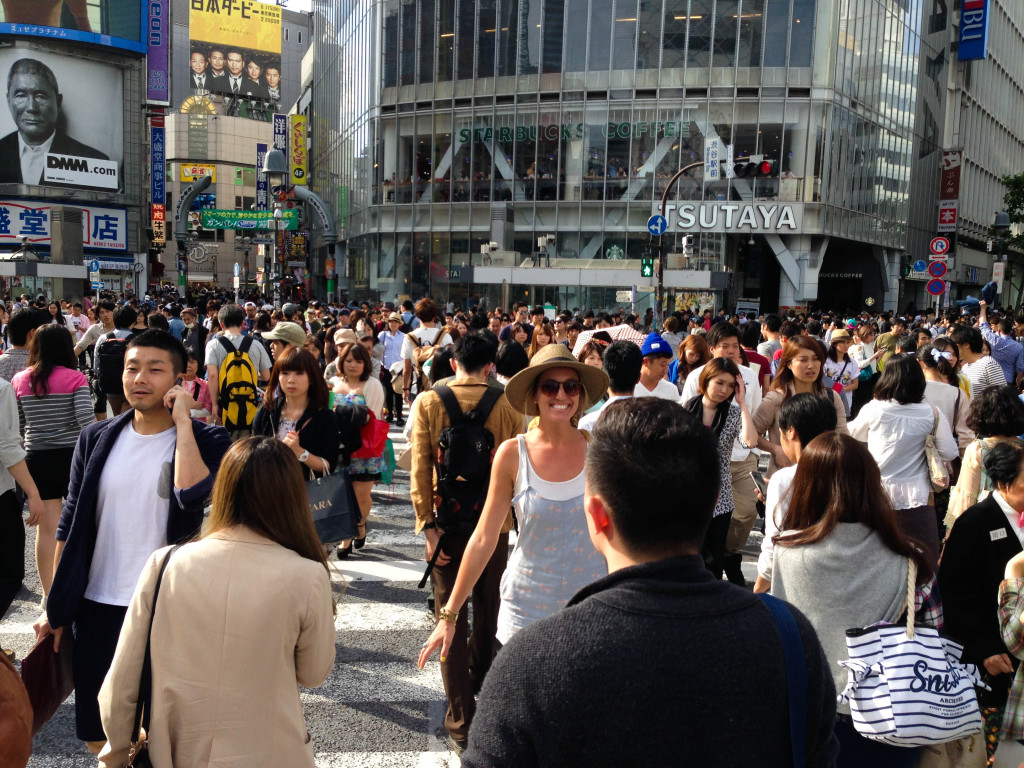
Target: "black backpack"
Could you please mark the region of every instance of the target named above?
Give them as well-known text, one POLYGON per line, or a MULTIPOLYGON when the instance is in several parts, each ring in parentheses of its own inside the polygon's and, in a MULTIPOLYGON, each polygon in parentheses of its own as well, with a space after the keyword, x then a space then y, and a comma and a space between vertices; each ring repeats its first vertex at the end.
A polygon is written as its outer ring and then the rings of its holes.
POLYGON ((116 331, 111 331, 103 336, 103 343, 99 345, 96 359, 97 381, 99 391, 108 396, 124 397, 124 393, 122 379, 124 367, 124 361, 129 341, 134 337, 134 333, 124 338, 115 337, 116 331))
POLYGON ((495 446, 493 434, 484 426, 494 406, 504 392, 489 385, 475 408, 464 413, 453 392, 446 386, 435 387, 449 418, 449 425, 440 432, 437 455, 438 469, 436 521, 443 534, 418 586, 423 588, 443 547, 444 539, 450 535, 465 540, 471 535, 481 515, 488 489, 495 446))
POLYGON ((441 431, 438 443, 438 502, 436 516, 438 526, 442 531, 467 539, 472 533, 480 517, 487 494, 495 446, 494 436, 484 425, 503 391, 489 386, 473 410, 464 413, 450 387, 443 386, 435 388, 449 417, 449 425, 441 431))

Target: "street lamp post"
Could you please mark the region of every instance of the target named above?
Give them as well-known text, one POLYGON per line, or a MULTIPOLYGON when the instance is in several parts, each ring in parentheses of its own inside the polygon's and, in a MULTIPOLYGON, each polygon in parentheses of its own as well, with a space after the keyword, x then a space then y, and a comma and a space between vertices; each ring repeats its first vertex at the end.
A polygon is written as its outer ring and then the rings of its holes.
POLYGON ((998 248, 997 260, 1002 261, 1006 261, 1005 245, 1005 235, 1009 232, 1011 225, 1011 221, 1008 213, 1005 210, 997 212, 992 228, 996 236, 998 248))
MULTIPOLYGON (((317 195, 306 187, 286 184, 290 171, 287 159, 282 151, 272 148, 265 154, 263 170, 272 190, 276 190, 274 207, 275 233, 282 223, 281 200, 290 194, 300 201, 308 204, 317 214, 323 227, 322 237, 328 249, 328 260, 333 262, 337 237, 337 232, 333 217, 329 215, 326 203, 317 195)), ((275 308, 278 308, 279 294, 279 283, 275 283, 275 308)), ((274 253, 276 259, 276 236, 274 253)))

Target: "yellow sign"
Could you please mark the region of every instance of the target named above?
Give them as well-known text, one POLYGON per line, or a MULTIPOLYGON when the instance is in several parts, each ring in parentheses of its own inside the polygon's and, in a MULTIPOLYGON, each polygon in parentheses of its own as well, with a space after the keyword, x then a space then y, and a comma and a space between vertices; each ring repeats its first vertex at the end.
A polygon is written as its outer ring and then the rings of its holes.
POLYGON ((281 29, 282 11, 281 6, 247 0, 190 0, 190 41, 201 41, 206 43, 268 53, 281 54, 281 29))
POLYGON ((166 243, 166 238, 165 221, 161 220, 152 220, 151 224, 154 234, 152 242, 158 244, 166 243))
POLYGON ((290 131, 288 142, 290 157, 291 178, 293 185, 306 185, 307 167, 307 118, 303 115, 291 115, 290 131))
POLYGON ((216 183, 216 166, 207 164, 182 163, 180 171, 180 180, 183 182, 190 182, 200 177, 207 176, 211 176, 211 182, 216 183))

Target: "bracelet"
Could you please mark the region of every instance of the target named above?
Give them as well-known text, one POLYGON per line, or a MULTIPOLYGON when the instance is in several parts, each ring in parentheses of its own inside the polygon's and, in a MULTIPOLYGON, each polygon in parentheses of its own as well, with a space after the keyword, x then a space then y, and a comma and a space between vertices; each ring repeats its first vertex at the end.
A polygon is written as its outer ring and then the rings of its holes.
POLYGON ((453 612, 443 607, 438 610, 439 619, 449 623, 456 623, 459 614, 457 611, 453 612))
POLYGON ((438 528, 436 522, 430 522, 423 525, 421 530, 434 529, 438 528))

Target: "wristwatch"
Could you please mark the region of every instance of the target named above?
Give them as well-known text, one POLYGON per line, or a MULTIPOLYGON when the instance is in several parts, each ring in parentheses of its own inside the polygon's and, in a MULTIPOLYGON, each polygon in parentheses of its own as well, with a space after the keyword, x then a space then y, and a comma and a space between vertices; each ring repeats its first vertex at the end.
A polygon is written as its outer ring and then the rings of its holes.
POLYGON ((310 454, 308 450, 304 450, 300 455, 299 453, 298 459, 300 463, 304 463, 309 458, 310 454))

